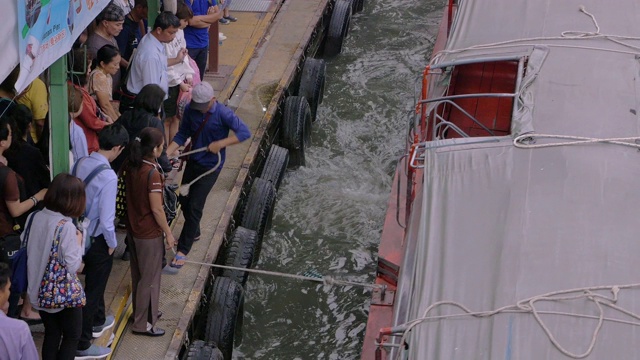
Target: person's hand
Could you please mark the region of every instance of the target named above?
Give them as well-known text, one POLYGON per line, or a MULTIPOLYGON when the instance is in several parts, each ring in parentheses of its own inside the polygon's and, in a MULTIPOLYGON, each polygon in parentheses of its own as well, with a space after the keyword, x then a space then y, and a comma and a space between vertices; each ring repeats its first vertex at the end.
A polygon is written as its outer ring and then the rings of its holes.
POLYGON ((207 150, 212 153, 218 153, 223 147, 220 141, 214 141, 208 145, 207 150))
POLYGON ((176 242, 174 237, 172 233, 170 231, 169 233, 165 233, 166 247, 167 251, 168 250, 172 249, 175 245, 176 242))
POLYGON ((33 196, 39 201, 41 201, 43 200, 45 195, 47 191, 46 187, 45 189, 42 189, 37 193, 33 196))
POLYGON ((214 5, 216 6, 210 6, 208 9, 208 10, 207 14, 218 13, 220 11, 218 5, 214 5))
POLYGON ((181 63, 188 54, 188 52, 186 48, 182 48, 178 53, 176 57, 176 60, 181 63))
POLYGON ((219 4, 222 5, 225 3, 225 0, 218 0, 219 4))
POLYGON ((105 121, 108 124, 113 124, 114 122, 114 121, 109 115, 103 114, 105 121))
POLYGON ((186 92, 190 90, 191 88, 191 86, 187 83, 183 82, 178 86, 180 86, 180 90, 183 92, 186 92))
POLYGON ((111 255, 114 253, 115 249, 116 248, 112 248, 110 247, 108 251, 108 254, 111 255))
POLYGON ((189 84, 187 85, 193 86, 193 80, 192 76, 188 75, 185 79, 185 83, 189 84))

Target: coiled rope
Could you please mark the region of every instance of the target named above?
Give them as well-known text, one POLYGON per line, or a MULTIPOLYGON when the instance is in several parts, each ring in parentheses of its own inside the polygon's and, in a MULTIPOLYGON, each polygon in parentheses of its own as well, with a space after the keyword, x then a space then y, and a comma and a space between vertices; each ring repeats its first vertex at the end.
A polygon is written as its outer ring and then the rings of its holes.
MULTIPOLYGON (((596 286, 571 289, 551 292, 521 300, 515 304, 502 307, 494 310, 474 312, 458 302, 450 301, 440 301, 429 306, 424 312, 422 317, 395 327, 402 336, 399 344, 404 344, 410 331, 415 327, 425 322, 444 319, 468 316, 480 318, 486 318, 502 313, 518 313, 531 314, 554 346, 564 355, 572 358, 579 359, 585 358, 591 354, 603 323, 607 321, 626 324, 634 326, 640 326, 640 315, 632 312, 616 305, 620 290, 640 287, 640 283, 633 284, 596 286), (592 334, 589 345, 583 353, 577 354, 569 351, 560 344, 540 316, 542 314, 550 314, 575 317, 579 318, 598 319, 597 324, 592 334), (598 309, 598 316, 565 312, 543 311, 537 310, 535 303, 540 302, 577 300, 584 299, 592 302, 598 309), (464 311, 461 313, 436 316, 429 316, 430 311, 446 305, 452 306, 464 311), (603 305, 608 307, 637 321, 631 321, 605 317, 603 305), (613 296, 608 297, 595 292, 609 290, 613 296)), ((396 359, 400 359, 402 352, 398 352, 396 359)))

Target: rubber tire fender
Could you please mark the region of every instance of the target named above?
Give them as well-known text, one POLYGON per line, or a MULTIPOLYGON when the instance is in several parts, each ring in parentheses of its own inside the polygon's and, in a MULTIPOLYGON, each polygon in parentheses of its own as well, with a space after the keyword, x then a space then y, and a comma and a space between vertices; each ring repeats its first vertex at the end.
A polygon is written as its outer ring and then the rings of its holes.
POLYGON ((225 277, 215 277, 209 298, 210 303, 207 315, 207 321, 205 331, 205 340, 210 343, 215 344, 222 354, 225 360, 230 360, 232 356, 234 344, 234 336, 238 330, 236 326, 241 326, 243 314, 244 292, 243 287, 237 282, 225 277))
POLYGON ((252 259, 252 267, 256 264, 259 258, 265 229, 269 226, 273 211, 276 196, 276 192, 272 183, 266 180, 259 178, 255 178, 252 184, 242 218, 241 226, 247 229, 256 231, 257 236, 256 241, 255 252, 252 259))
POLYGON ((353 5, 352 3, 353 10, 353 14, 360 12, 362 12, 364 9, 364 4, 365 0, 353 0, 353 5))
POLYGON ((305 151, 310 143, 311 127, 311 112, 308 102, 304 96, 288 96, 285 101, 282 129, 282 145, 289 150, 289 166, 294 167, 305 166, 306 162, 305 155, 305 151))
POLYGON ((305 61, 303 66, 298 95, 303 96, 307 99, 311 111, 312 121, 316 120, 317 111, 318 105, 322 103, 323 99, 326 73, 326 62, 322 59, 307 58, 305 61))
MULTIPOLYGON (((249 268, 252 266, 254 255, 255 257, 257 246, 257 232, 240 226, 235 229, 233 237, 227 251, 224 265, 242 268, 249 268)), ((238 270, 224 269, 222 273, 222 276, 233 280, 244 286, 250 273, 238 270)))
POLYGON ((278 190, 283 179, 289 162, 289 151, 285 148, 273 144, 271 147, 260 176, 263 179, 269 181, 273 184, 276 191, 278 190))
POLYGON ((336 56, 342 52, 344 38, 348 35, 352 11, 352 4, 351 0, 337 0, 335 3, 332 15, 330 21, 324 48, 324 55, 328 57, 336 56))
POLYGON ((211 344, 207 344, 201 340, 195 340, 189 347, 187 356, 185 360, 224 360, 223 355, 220 350, 211 344))

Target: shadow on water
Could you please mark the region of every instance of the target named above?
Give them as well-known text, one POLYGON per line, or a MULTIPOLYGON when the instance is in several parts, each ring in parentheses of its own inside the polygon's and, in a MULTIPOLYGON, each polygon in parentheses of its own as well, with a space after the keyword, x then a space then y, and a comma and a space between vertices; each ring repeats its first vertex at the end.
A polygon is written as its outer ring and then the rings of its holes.
MULTIPOLYGON (((395 164, 403 149, 408 110, 412 109, 414 84, 429 58, 444 3, 439 0, 399 0, 392 2, 380 0, 367 0, 364 12, 354 16, 343 53, 327 62, 327 80, 324 102, 319 108, 318 119, 313 125, 312 144, 307 153, 307 167, 288 172, 279 192, 271 229, 265 236, 258 268, 300 274, 309 270, 367 284, 374 280, 376 254, 395 164)), ((233 353, 235 359, 359 359, 366 324, 370 293, 362 288, 346 287, 331 287, 285 279, 251 275, 246 288, 243 344, 233 353)))

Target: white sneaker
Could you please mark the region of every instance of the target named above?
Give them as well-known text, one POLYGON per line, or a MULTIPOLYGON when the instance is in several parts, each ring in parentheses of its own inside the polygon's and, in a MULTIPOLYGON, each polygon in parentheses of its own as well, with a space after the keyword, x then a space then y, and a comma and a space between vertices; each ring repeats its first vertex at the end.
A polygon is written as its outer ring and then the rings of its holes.
POLYGON ((219 41, 223 41, 227 39, 227 37, 221 32, 219 32, 219 41))

